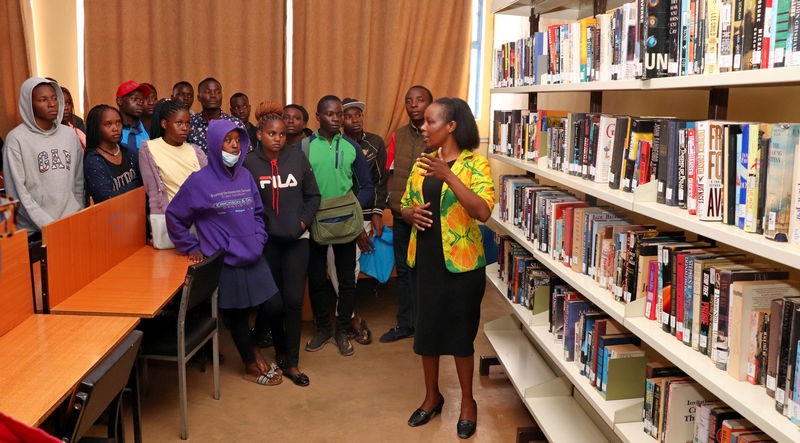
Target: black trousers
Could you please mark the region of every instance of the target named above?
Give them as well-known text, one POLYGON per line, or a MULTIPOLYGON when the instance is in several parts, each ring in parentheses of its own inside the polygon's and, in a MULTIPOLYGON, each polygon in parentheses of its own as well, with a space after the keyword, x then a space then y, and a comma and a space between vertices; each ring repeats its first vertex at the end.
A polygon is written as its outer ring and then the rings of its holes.
MULTIPOLYGON (((231 334, 235 345, 242 359, 245 364, 253 363, 256 360, 250 333, 249 324, 249 316, 252 308, 245 308, 241 309, 222 309, 222 312, 228 320, 231 334)), ((281 297, 277 294, 257 307, 258 312, 255 326, 256 330, 271 328, 271 325, 280 324, 281 320, 282 304, 281 297)), ((286 340, 283 337, 274 337, 274 339, 286 340)))
POLYGON ((397 326, 407 328, 413 328, 415 324, 415 309, 416 299, 414 295, 414 279, 413 274, 414 270, 408 267, 407 262, 407 253, 411 234, 412 226, 405 222, 400 215, 393 213, 394 218, 393 231, 393 245, 395 260, 395 266, 397 277, 397 285, 396 290, 398 299, 397 326))
POLYGON ((338 298, 328 277, 326 259, 328 245, 322 245, 310 240, 310 251, 308 271, 309 281, 309 295, 317 329, 323 331, 332 331, 331 320, 334 308, 337 311, 336 332, 346 331, 350 325, 354 306, 356 282, 355 276, 356 254, 356 244, 355 240, 348 243, 332 245, 337 276, 339 284, 338 298))
POLYGON ((309 256, 309 239, 299 239, 285 242, 269 239, 264 252, 276 283, 279 289, 279 295, 282 299, 283 305, 282 322, 273 326, 272 332, 276 355, 284 355, 286 360, 286 367, 298 367, 302 321, 302 307, 306 279, 309 256), (277 339, 282 336, 286 339, 282 341, 277 339))

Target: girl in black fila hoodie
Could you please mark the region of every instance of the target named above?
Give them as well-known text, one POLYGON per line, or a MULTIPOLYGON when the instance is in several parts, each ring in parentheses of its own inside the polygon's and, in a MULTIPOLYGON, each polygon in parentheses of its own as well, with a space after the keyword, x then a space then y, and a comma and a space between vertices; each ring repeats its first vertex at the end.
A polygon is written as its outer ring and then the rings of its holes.
POLYGON ((256 110, 258 145, 246 157, 244 165, 252 174, 263 201, 266 228, 269 238, 264 252, 283 300, 284 312, 284 330, 272 330, 276 356, 285 376, 300 386, 308 386, 309 378, 298 369, 303 298, 309 255, 309 236, 308 229, 320 204, 321 197, 310 163, 301 150, 293 146, 286 146, 286 129, 282 117, 282 106, 271 103, 261 103, 256 110))

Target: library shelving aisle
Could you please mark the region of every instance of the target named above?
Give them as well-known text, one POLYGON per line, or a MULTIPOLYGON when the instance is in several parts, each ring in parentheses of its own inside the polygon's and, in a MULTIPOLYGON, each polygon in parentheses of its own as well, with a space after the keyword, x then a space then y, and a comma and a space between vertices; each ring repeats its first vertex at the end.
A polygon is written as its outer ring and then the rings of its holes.
MULTIPOLYGON (((487 278, 501 297, 509 303, 513 314, 486 324, 485 332, 518 393, 550 441, 600 441, 651 442, 655 440, 643 431, 642 414, 643 398, 606 401, 573 362, 564 361, 562 345, 556 342, 548 327, 547 313, 533 315, 530 310, 508 300, 506 283, 498 278, 498 265, 487 266, 487 278)), ((774 409, 774 399, 768 396, 763 387, 736 380, 715 366, 711 360, 662 330, 659 322, 648 320, 644 315, 644 299, 627 304, 619 303, 608 290, 599 286, 591 277, 575 272, 538 250, 519 228, 500 220, 497 209, 487 225, 500 234, 508 235, 557 276, 642 340, 646 345, 676 366, 771 437, 780 442, 800 442, 800 428, 774 409)), ((547 167, 546 159, 528 161, 492 153, 488 158, 533 174, 538 178, 562 188, 605 202, 633 215, 647 217, 667 225, 708 238, 758 257, 789 267, 795 275, 800 268, 800 248, 784 243, 771 242, 760 235, 746 233, 736 227, 700 220, 681 209, 656 203, 652 189, 641 187, 632 192, 625 192, 547 167)), ((491 95, 523 94, 529 96, 532 104, 536 104, 535 93, 591 92, 591 111, 602 112, 602 91, 639 91, 709 89, 709 118, 725 119, 727 110, 727 88, 760 86, 774 88, 800 85, 800 66, 641 80, 621 80, 490 88, 491 95)), ((580 10, 582 15, 591 15, 573 0, 496 0, 492 6, 493 14, 542 14, 565 7, 580 10)))

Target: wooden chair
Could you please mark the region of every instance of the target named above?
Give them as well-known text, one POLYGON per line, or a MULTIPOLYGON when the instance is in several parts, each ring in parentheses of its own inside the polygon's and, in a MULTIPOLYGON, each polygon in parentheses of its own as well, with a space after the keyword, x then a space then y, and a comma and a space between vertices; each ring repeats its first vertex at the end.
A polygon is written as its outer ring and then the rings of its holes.
POLYGON ((67 414, 63 440, 67 442, 90 441, 109 441, 124 442, 124 429, 122 421, 122 400, 123 392, 129 380, 142 339, 142 331, 132 331, 81 383, 77 390, 67 414), (108 439, 83 438, 104 411, 109 411, 108 426, 108 439))
POLYGON ((217 289, 225 251, 220 249, 202 262, 189 266, 183 287, 177 317, 168 315, 158 317, 141 322, 141 327, 145 332, 141 358, 145 361, 143 366, 145 381, 147 372, 146 359, 176 361, 178 365, 180 420, 180 435, 182 439, 188 439, 188 426, 186 366, 194 354, 198 351, 211 339, 213 348, 213 365, 214 399, 219 399, 220 394, 219 379, 219 359, 217 289))

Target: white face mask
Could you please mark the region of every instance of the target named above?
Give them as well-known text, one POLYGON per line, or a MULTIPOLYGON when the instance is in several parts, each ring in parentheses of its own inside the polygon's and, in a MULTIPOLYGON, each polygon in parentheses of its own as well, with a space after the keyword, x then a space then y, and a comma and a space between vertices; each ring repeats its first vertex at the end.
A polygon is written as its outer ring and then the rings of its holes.
POLYGON ((222 152, 222 158, 223 162, 226 166, 231 167, 235 166, 238 161, 240 154, 231 154, 227 152, 223 151, 222 152))

